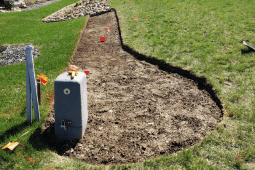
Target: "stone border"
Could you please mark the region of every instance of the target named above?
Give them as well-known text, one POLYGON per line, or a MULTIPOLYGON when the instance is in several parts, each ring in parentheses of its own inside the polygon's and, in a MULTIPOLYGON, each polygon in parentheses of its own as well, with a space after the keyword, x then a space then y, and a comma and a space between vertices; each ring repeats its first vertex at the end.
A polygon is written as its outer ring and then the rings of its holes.
POLYGON ((48 20, 51 16, 62 12, 62 11, 66 12, 66 8, 67 9, 70 7, 74 7, 76 4, 77 3, 81 2, 82 4, 82 0, 81 1, 74 3, 63 8, 51 14, 43 19, 41 20, 44 22, 53 22, 64 21, 62 20, 54 21, 52 20, 48 21, 48 20))

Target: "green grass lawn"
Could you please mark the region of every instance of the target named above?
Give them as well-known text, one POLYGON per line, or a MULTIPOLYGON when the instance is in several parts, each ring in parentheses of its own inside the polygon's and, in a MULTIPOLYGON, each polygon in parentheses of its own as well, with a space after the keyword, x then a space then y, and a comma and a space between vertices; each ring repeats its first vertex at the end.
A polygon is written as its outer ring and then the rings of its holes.
POLYGON ((242 42, 247 41, 255 46, 255 0, 249 0, 153 0, 110 0, 111 7, 116 9, 120 22, 121 32, 124 43, 142 53, 163 60, 174 65, 188 69, 200 76, 204 75, 213 85, 223 103, 226 114, 222 124, 226 124, 226 128, 220 125, 200 142, 193 146, 171 155, 148 160, 142 163, 130 164, 115 166, 94 166, 77 160, 60 157, 45 146, 35 149, 36 136, 40 131, 42 124, 50 110, 50 105, 45 104, 49 99, 54 89, 54 81, 61 71, 67 67, 81 32, 88 17, 79 18, 62 22, 44 23, 40 21, 47 16, 68 5, 78 2, 77 0, 63 0, 34 10, 10 13, 0 13, 0 45, 23 45, 30 43, 40 49, 41 55, 34 61, 35 75, 42 73, 48 77, 47 86, 42 85, 42 104, 40 108, 41 121, 35 121, 33 111, 33 123, 29 126, 25 125, 26 119, 26 67, 24 63, 0 67, 0 148, 10 141, 17 141, 25 145, 25 149, 19 148, 13 153, 0 150, 0 169, 102 169, 106 168, 115 169, 239 169, 255 169, 255 100, 254 96, 255 92, 255 52, 244 53, 249 49, 242 42), (28 161, 28 156, 34 160, 33 164, 28 161), (227 113, 232 113, 233 117, 228 117, 227 113), (138 18, 137 22, 132 20, 138 18), (26 131, 30 131, 22 136, 26 131))

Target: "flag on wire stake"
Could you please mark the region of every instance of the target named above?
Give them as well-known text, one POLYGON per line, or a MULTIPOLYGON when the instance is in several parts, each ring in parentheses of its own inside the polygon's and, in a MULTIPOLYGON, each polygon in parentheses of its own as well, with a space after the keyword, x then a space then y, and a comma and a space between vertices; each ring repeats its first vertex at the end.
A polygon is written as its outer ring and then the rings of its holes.
POLYGON ((111 28, 108 27, 108 24, 107 27, 108 32, 110 32, 111 28))
POLYGON ((38 74, 37 77, 39 79, 41 79, 41 83, 44 83, 42 84, 46 86, 48 78, 49 77, 44 76, 41 72, 40 77, 38 74))
POLYGON ((46 86, 48 77, 44 76, 42 73, 39 75, 37 75, 37 91, 39 103, 40 106, 41 104, 41 83, 46 86))
POLYGON ((13 151, 19 144, 19 142, 12 142, 14 143, 9 142, 9 143, 5 145, 5 146, 0 149, 3 150, 4 150, 8 148, 9 150, 13 151))
POLYGON ((35 76, 33 59, 32 54, 32 48, 33 48, 32 44, 26 44, 26 89, 27 107, 26 105, 27 113, 27 122, 30 123, 32 122, 32 99, 33 101, 33 106, 35 114, 35 118, 38 122, 40 119, 40 114, 39 109, 37 92, 36 85, 35 76))

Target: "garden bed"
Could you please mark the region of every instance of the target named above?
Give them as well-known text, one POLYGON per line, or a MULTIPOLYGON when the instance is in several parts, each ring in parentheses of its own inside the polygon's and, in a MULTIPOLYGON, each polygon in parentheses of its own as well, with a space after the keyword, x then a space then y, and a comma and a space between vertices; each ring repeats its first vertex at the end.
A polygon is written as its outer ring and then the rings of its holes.
MULTIPOLYGON (((60 141, 55 138, 54 134, 55 112, 53 103, 52 108, 42 128, 42 134, 39 141, 46 143, 51 149, 56 151, 58 154, 67 156, 71 158, 76 158, 92 164, 119 164, 136 162, 140 162, 154 157, 171 154, 178 151, 191 146, 199 142, 209 133, 217 127, 223 116, 221 103, 211 86, 207 84, 205 78, 200 78, 188 71, 178 68, 143 55, 136 52, 122 44, 116 10, 101 15, 89 17, 80 38, 70 64, 78 66, 80 71, 91 71, 87 76, 88 96, 88 121, 83 139, 72 141, 60 141), (99 40, 101 36, 105 37, 105 42, 100 42, 99 40), (107 25, 111 28, 111 32, 107 32, 107 25), (164 65, 168 70, 163 69, 164 65)), ((68 67, 66 71, 70 71, 68 67)))

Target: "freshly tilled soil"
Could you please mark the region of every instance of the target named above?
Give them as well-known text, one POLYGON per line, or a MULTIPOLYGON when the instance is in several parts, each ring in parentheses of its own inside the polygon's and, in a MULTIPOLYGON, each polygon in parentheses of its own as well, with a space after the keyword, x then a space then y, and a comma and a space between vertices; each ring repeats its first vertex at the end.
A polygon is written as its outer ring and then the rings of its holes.
MULTIPOLYGON (((76 158, 92 164, 122 164, 126 163, 139 162, 159 156, 171 154, 178 151, 191 146, 197 143, 213 130, 216 129, 217 125, 222 119, 223 115, 222 106, 220 101, 212 87, 204 77, 199 77, 191 72, 178 67, 173 66, 163 61, 137 53, 132 49, 122 43, 121 33, 118 20, 117 13, 114 8, 113 11, 100 15, 89 17, 80 38, 70 64, 78 66, 80 71, 91 71, 87 76, 88 108, 88 120, 85 132, 83 138, 79 140, 73 140, 73 144, 68 141, 61 141, 54 136, 54 104, 42 128, 40 141, 45 143, 59 154, 67 156, 71 158, 76 158), (106 42, 100 42, 100 37, 105 37, 106 42), (107 30, 107 25, 112 29, 109 33, 107 30)), ((68 67, 66 71, 70 71, 68 67)))

